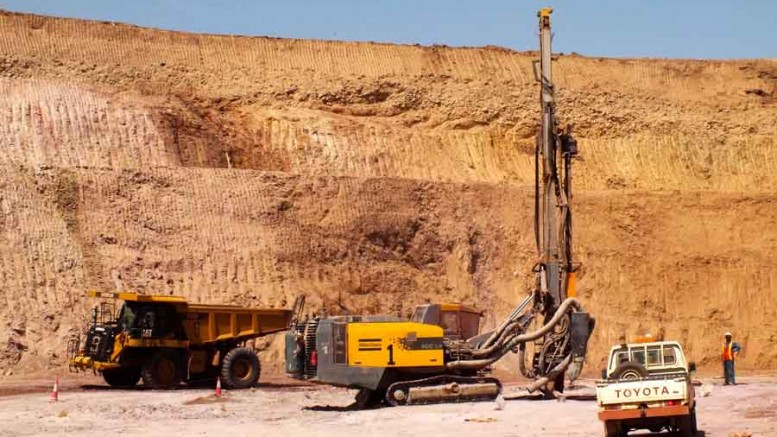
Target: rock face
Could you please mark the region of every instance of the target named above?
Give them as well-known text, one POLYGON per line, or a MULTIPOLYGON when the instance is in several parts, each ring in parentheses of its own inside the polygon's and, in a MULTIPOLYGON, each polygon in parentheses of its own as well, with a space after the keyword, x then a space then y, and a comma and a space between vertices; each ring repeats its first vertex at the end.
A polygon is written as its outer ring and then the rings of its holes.
MULTIPOLYGON (((494 327, 532 286, 531 267, 536 259, 532 228, 533 145, 538 123, 538 88, 532 76, 532 55, 495 48, 470 49, 198 35, 146 29, 124 25, 0 13, 0 342, 0 372, 62 365, 65 339, 85 323, 91 303, 84 297, 87 289, 123 289, 180 294, 196 302, 289 306, 297 294, 306 293, 313 309, 406 315, 414 304, 428 301, 462 301, 486 310, 485 326, 494 327)), ((702 365, 715 366, 723 331, 731 330, 744 348, 740 367, 762 369, 777 366, 777 95, 777 62, 603 59, 561 55, 555 65, 560 118, 575 127, 582 153, 575 171, 575 245, 580 263, 579 295, 598 320, 587 369, 594 372, 603 364, 609 345, 647 331, 683 341, 689 356, 702 365)), ((280 363, 276 348, 265 355, 269 367, 280 363)))

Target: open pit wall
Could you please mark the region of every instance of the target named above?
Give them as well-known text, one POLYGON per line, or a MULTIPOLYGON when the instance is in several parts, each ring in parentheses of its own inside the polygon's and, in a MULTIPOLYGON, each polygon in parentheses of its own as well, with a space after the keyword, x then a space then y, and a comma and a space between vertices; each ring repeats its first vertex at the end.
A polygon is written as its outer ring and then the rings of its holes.
MULTIPOLYGON (((535 55, 496 48, 455 48, 186 34, 105 23, 0 12, 0 371, 23 372, 64 363, 64 341, 88 319, 87 288, 182 294, 193 301, 288 306, 300 292, 309 295, 309 308, 406 315, 415 302, 459 300, 486 310, 485 326, 494 327, 532 286, 531 267, 536 260, 532 230, 533 144, 537 129, 538 91, 530 64, 535 55)), ((598 319, 588 370, 600 368, 609 345, 646 331, 682 340, 691 358, 715 371, 721 333, 731 329, 744 348, 740 367, 765 370, 777 366, 774 268, 777 245, 777 103, 777 63, 772 60, 704 61, 645 59, 607 59, 562 55, 554 65, 561 122, 573 124, 583 152, 575 166, 575 248, 582 263, 579 283, 581 300, 598 319)), ((266 367, 279 369, 279 349, 263 343, 266 367)))

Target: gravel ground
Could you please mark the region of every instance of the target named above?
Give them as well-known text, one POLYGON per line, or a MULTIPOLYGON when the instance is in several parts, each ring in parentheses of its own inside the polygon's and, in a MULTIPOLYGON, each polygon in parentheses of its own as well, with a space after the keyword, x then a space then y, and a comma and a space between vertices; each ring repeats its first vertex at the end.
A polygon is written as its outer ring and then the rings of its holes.
MULTIPOLYGON (((58 402, 50 402, 48 392, 20 390, 21 394, 11 394, 8 383, 0 384, 6 394, 0 398, 0 436, 65 435, 141 435, 145 437, 157 435, 222 435, 229 431, 230 437, 264 435, 303 436, 422 436, 449 435, 532 436, 538 435, 581 436, 602 435, 602 426, 596 417, 597 408, 592 398, 592 382, 584 381, 564 402, 530 400, 521 385, 506 386, 506 402, 501 410, 492 402, 413 406, 354 411, 348 408, 354 392, 329 387, 288 384, 279 379, 252 390, 228 392, 220 398, 214 397, 212 388, 163 391, 110 389, 98 384, 80 384, 65 380, 58 402)), ((743 384, 733 387, 724 387, 716 380, 705 380, 702 389, 697 388, 699 426, 704 436, 777 436, 777 378, 743 378, 743 384)), ((33 386, 32 381, 24 381, 23 386, 33 386)))

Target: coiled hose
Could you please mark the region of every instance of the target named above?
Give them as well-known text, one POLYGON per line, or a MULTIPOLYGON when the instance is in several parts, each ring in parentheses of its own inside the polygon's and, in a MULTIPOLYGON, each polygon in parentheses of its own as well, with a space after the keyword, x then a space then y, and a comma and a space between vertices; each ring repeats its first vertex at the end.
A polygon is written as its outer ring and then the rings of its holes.
MULTIPOLYGON (((582 310, 582 306, 576 298, 567 298, 559 307, 550 321, 537 330, 533 332, 518 335, 506 341, 507 335, 510 331, 506 328, 518 322, 508 323, 500 336, 499 334, 499 340, 489 347, 481 350, 486 352, 486 358, 478 359, 457 360, 446 363, 446 369, 451 370, 479 370, 497 361, 516 346, 523 343, 535 340, 545 335, 555 327, 572 307, 578 311, 582 310)), ((571 360, 571 356, 566 360, 568 365, 571 360)), ((477 350, 472 354, 477 354, 479 350, 477 350)))

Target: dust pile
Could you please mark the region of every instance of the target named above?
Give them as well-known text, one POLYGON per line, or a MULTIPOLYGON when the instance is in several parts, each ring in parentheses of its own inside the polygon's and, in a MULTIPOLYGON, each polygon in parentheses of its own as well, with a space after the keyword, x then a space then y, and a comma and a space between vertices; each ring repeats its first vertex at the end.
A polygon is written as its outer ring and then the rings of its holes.
MULTIPOLYGON (((475 49, 202 35, 161 31, 117 24, 0 13, 0 308, 0 374, 63 365, 65 339, 84 325, 91 303, 84 296, 87 289, 122 289, 183 295, 195 302, 290 306, 297 294, 306 293, 311 309, 407 315, 414 304, 429 301, 462 301, 486 310, 485 325, 493 328, 532 287, 531 267, 536 260, 532 229, 533 147, 537 129, 538 91, 531 68, 535 55, 496 48, 475 49)), ((588 371, 600 368, 610 344, 646 331, 682 341, 693 361, 714 368, 721 334, 730 329, 744 347, 740 368, 761 369, 777 367, 777 128, 777 61, 711 61, 608 59, 561 55, 555 65, 560 118, 575 127, 582 153, 575 172, 575 247, 580 261, 579 294, 599 322, 591 347, 588 371)), ((265 369, 280 368, 278 349, 266 342, 265 369)))

